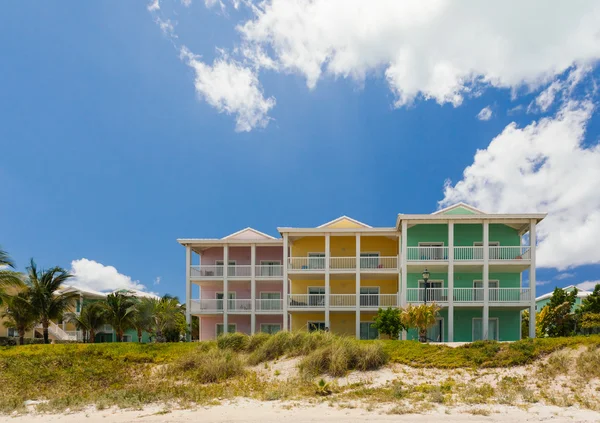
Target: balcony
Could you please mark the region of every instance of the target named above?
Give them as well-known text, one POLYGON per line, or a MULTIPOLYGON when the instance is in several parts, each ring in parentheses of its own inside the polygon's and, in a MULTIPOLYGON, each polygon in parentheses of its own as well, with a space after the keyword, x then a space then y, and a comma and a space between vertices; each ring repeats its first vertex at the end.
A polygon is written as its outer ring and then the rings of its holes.
MULTIPOLYGON (((529 288, 489 288, 489 304, 529 303, 531 299, 529 288)), ((424 303, 426 297, 428 302, 434 302, 440 304, 447 304, 449 288, 428 288, 426 294, 424 288, 409 288, 407 291, 407 303, 424 303)), ((453 300, 455 304, 481 304, 484 300, 484 288, 454 288, 453 293, 453 300)))
MULTIPOLYGON (((192 314, 216 314, 223 313, 224 300, 218 299, 196 299, 191 301, 191 310, 192 314)), ((283 309, 283 301, 280 299, 255 299, 255 311, 258 313, 280 313, 283 309)), ((238 313, 243 314, 247 314, 251 313, 252 299, 227 299, 228 313, 234 314, 238 313)))
MULTIPOLYGON (((421 246, 417 247, 407 247, 407 262, 439 262, 448 260, 449 247, 445 246, 421 246)), ((489 262, 496 262, 521 261, 530 259, 530 246, 489 246, 489 262)), ((484 247, 480 246, 454 246, 454 262, 483 262, 483 257, 484 247)))
MULTIPOLYGON (((322 294, 290 294, 288 300, 288 305, 289 309, 325 309, 325 300, 326 296, 322 294)), ((360 309, 376 309, 380 307, 397 307, 397 294, 359 294, 360 309)), ((330 294, 329 299, 330 309, 356 309, 356 294, 330 294)))
MULTIPOLYGON (((390 257, 360 257, 359 262, 361 272, 393 272, 398 270, 398 258, 394 256, 390 257)), ((321 273, 325 272, 326 257, 290 257, 288 260, 288 270, 294 272, 314 272, 321 273)), ((330 268, 330 272, 335 273, 356 272, 356 257, 352 256, 350 257, 329 257, 330 268)))
MULTIPOLYGON (((222 280, 224 275, 224 265, 220 264, 216 264, 214 265, 199 265, 191 266, 190 271, 190 275, 192 279, 201 280, 222 280)), ((283 265, 255 265, 255 277, 258 279, 281 279, 283 275, 283 265)), ((250 280, 252 273, 252 265, 229 265, 227 267, 228 279, 241 279, 250 280)))

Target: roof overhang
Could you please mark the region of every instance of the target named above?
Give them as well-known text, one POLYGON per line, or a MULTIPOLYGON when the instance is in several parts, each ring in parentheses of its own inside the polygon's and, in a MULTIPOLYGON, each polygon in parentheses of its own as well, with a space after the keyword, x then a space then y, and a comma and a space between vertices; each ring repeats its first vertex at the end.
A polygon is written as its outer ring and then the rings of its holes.
POLYGON ((251 245, 262 246, 283 246, 283 239, 206 239, 184 238, 182 239, 177 239, 178 243, 184 246, 189 246, 195 252, 201 252, 209 248, 226 246, 237 247, 250 247, 251 245))

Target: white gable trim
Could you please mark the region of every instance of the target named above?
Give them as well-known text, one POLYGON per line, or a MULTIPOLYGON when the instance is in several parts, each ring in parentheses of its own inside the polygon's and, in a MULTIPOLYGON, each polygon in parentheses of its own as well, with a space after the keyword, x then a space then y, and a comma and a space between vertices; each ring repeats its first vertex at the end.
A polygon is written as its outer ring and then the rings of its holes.
POLYGON ((463 202, 460 202, 439 210, 431 214, 435 215, 443 213, 453 209, 461 207, 471 211, 478 214, 486 214, 485 212, 467 204, 463 202))
POLYGON ((260 236, 261 237, 269 239, 277 239, 267 234, 261 232, 250 227, 248 227, 243 229, 224 237, 224 238, 221 239, 228 239, 245 232, 252 232, 260 236))
POLYGON ((372 228, 371 226, 364 223, 356 220, 347 216, 343 215, 331 221, 325 223, 317 227, 318 228, 323 228, 343 220, 347 220, 366 228, 372 228))

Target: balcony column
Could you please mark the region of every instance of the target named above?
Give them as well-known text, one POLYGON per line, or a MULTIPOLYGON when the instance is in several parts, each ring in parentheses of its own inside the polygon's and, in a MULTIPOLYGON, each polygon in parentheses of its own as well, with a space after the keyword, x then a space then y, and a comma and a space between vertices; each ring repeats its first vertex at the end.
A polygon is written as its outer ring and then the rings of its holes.
POLYGON ((224 256, 223 264, 223 292, 224 290, 223 299, 223 333, 226 334, 228 333, 228 303, 229 299, 228 294, 228 262, 229 252, 228 245, 224 245, 223 250, 223 258, 224 256))
POLYGON ((325 237, 325 325, 331 332, 330 321, 330 311, 329 307, 330 303, 330 234, 326 234, 325 237))
POLYGON ((355 331, 356 339, 360 339, 360 287, 361 283, 360 264, 361 238, 360 233, 356 233, 356 247, 355 270, 356 274, 355 289, 356 298, 355 300, 356 304, 355 321, 355 331))
POLYGON ((454 342, 454 306, 453 302, 454 294, 454 222, 450 221, 448 225, 448 292, 447 296, 448 302, 448 325, 447 342, 454 342))
POLYGON ((288 233, 284 233, 283 236, 283 294, 283 310, 282 321, 283 325, 282 330, 289 330, 288 323, 288 305, 289 303, 288 292, 288 243, 289 245, 288 233))
POLYGON ((483 223, 483 290, 483 297, 482 334, 482 339, 486 340, 490 338, 488 333, 489 329, 489 221, 485 220, 483 223))
POLYGON ((256 244, 251 244, 251 335, 255 334, 256 328, 256 244))
MULTIPOLYGON (((408 287, 407 278, 407 226, 407 220, 402 220, 401 229, 401 274, 400 289, 400 305, 403 309, 407 304, 407 291, 408 287)), ((407 333, 404 329, 402 332, 402 340, 407 340, 407 333)))
POLYGON ((190 275, 191 271, 192 255, 191 248, 188 244, 186 247, 186 323, 188 331, 187 335, 188 341, 191 341, 192 319, 191 311, 192 291, 191 279, 190 275))
POLYGON ((536 220, 532 218, 530 225, 530 268, 529 277, 530 299, 530 309, 529 332, 529 338, 536 338, 536 301, 535 303, 536 295, 536 245, 537 241, 536 228, 536 220))

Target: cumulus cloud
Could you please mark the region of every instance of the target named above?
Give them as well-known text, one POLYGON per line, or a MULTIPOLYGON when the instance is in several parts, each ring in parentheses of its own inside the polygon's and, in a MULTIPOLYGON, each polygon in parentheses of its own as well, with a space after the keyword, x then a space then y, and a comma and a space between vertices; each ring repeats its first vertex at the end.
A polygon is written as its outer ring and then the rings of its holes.
POLYGON ((493 113, 490 107, 488 106, 487 106, 484 108, 478 113, 477 118, 480 120, 485 121, 489 120, 492 116, 493 113))
POLYGON ((195 72, 195 88, 198 94, 209 104, 214 107, 220 112, 236 116, 236 131, 249 131, 257 127, 265 127, 269 121, 268 112, 275 104, 275 99, 271 97, 265 98, 261 85, 254 70, 241 64, 225 55, 215 60, 211 66, 200 60, 199 56, 193 54, 185 47, 181 47, 181 57, 195 72))
POLYGON ((238 27, 244 43, 262 46, 283 71, 300 73, 305 77, 309 88, 314 88, 324 73, 361 80, 370 74, 383 74, 396 98, 395 105, 399 107, 412 102, 419 96, 458 107, 468 93, 481 92, 475 87, 490 86, 514 89, 524 85, 533 89, 549 82, 574 64, 591 62, 600 56, 597 23, 600 19, 600 3, 581 1, 564 3, 556 2, 549 8, 544 1, 524 2, 515 0, 492 4, 473 1, 434 0, 430 2, 385 0, 374 2, 355 0, 267 0, 252 8, 253 17, 238 27))
POLYGON ((107 266, 93 260, 83 258, 71 262, 71 268, 70 272, 75 276, 68 284, 84 288, 87 288, 98 291, 111 291, 117 289, 132 289, 145 291, 146 287, 138 281, 135 281, 129 276, 119 273, 115 267, 111 266, 107 266))
POLYGON ((600 283, 600 280, 595 280, 597 281, 588 281, 582 282, 576 285, 577 288, 588 291, 593 291, 596 285, 600 283))
POLYGON ((447 182, 440 208, 462 200, 491 213, 547 212, 548 216, 538 227, 538 266, 562 270, 585 264, 600 264, 600 252, 595 241, 600 238, 600 198, 597 181, 600 181, 600 145, 597 140, 591 145, 583 145, 586 126, 594 110, 592 102, 588 100, 577 101, 569 100, 564 103, 555 115, 535 121, 522 129, 512 122, 485 149, 477 151, 472 164, 464 170, 462 180, 455 184, 447 182))
POLYGON ((148 11, 153 12, 160 10, 160 5, 159 0, 154 0, 150 3, 149 3, 147 7, 148 11))

